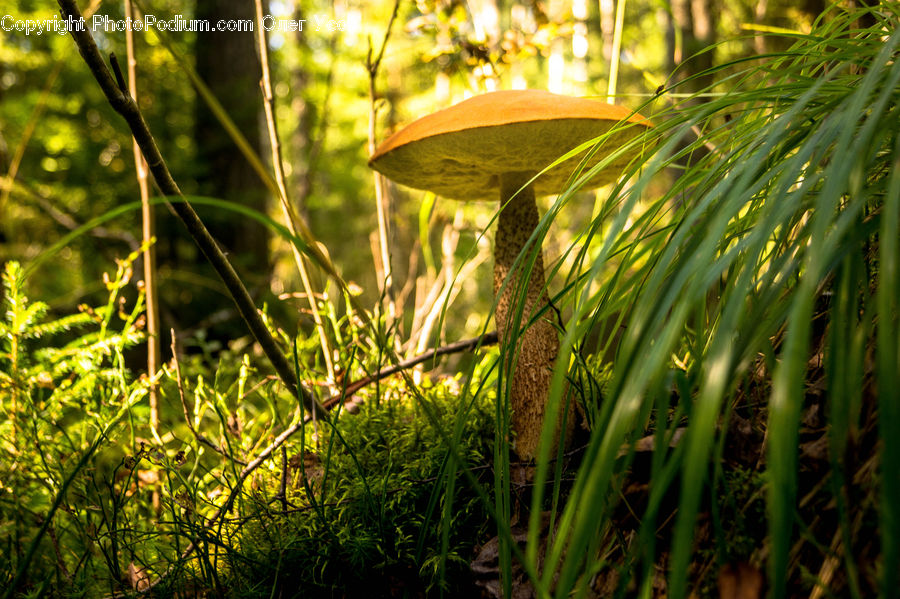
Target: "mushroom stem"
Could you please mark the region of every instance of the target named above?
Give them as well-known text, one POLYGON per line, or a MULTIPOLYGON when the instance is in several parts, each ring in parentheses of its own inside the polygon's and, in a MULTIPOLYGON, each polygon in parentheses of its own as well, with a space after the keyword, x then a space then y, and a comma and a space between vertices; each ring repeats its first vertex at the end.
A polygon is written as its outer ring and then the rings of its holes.
MULTIPOLYGON (((532 177, 524 173, 511 173, 501 176, 501 212, 499 216, 495 245, 494 288, 495 295, 499 293, 495 317, 500 342, 508 357, 504 361, 504 376, 510 377, 511 364, 515 363, 515 370, 511 375, 510 385, 511 429, 516 433, 515 451, 520 459, 527 461, 536 457, 545 414, 553 366, 559 347, 557 332, 546 315, 535 322, 517 338, 518 360, 514 358, 515 352, 507 345, 510 338, 515 338, 517 330, 527 323, 548 301, 545 285, 542 251, 538 250, 525 290, 521 321, 516 319, 516 307, 522 296, 520 274, 526 269, 528 260, 523 259, 510 276, 513 265, 539 222, 539 215, 532 186, 523 187, 532 177)), ((570 431, 572 418, 568 419, 570 431)))

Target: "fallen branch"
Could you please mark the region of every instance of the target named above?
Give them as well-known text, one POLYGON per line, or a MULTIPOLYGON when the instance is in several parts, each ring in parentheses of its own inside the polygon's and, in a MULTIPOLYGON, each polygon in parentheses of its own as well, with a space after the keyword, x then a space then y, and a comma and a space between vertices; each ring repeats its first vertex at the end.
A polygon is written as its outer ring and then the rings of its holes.
POLYGON ((498 340, 497 332, 491 332, 479 337, 468 339, 430 350, 387 367, 374 374, 349 384, 344 387, 341 393, 332 396, 322 402, 325 409, 330 409, 343 399, 350 396, 359 390, 368 385, 394 374, 440 356, 475 349, 479 347, 496 344, 498 340))

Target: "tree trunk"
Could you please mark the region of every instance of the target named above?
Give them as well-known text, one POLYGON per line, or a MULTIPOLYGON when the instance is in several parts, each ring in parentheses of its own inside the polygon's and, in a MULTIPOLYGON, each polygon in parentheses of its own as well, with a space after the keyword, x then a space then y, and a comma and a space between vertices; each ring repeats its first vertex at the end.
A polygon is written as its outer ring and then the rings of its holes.
MULTIPOLYGON (((672 71, 680 65, 678 73, 678 80, 683 81, 694 75, 699 74, 714 65, 715 52, 697 53, 715 43, 716 37, 715 25, 717 17, 713 0, 672 0, 667 35, 667 48, 668 70, 672 71)), ((686 92, 694 92, 702 90, 712 83, 712 76, 704 75, 692 80, 685 89, 686 92)))
MULTIPOLYGON (((210 32, 198 34, 195 52, 197 73, 208 86, 258 155, 262 146, 260 67, 253 31, 241 32, 210 32)), ((266 213, 267 195, 259 178, 202 99, 197 99, 195 134, 198 146, 200 193, 234 202, 266 213)), ((250 272, 263 273, 268 272, 268 230, 253 220, 219 210, 206 210, 202 216, 212 233, 235 263, 250 272)), ((214 23, 220 19, 254 20, 254 3, 225 0, 200 0, 197 4, 196 19, 207 19, 214 23)))
MULTIPOLYGON (((715 64, 715 51, 700 52, 716 42, 715 24, 719 15, 715 12, 713 0, 672 0, 671 5, 671 13, 667 13, 668 28, 666 33, 667 49, 667 70, 676 74, 675 79, 671 83, 678 81, 686 82, 678 87, 677 91, 688 94, 707 91, 714 81, 712 74, 702 74, 715 64)), ((697 148, 680 163, 684 165, 695 163, 703 158, 709 150, 702 146, 697 148)), ((693 101, 697 103, 706 101, 702 96, 693 101)), ((686 147, 690 140, 684 140, 682 147, 686 147)))
MULTIPOLYGON (((290 178, 291 186, 293 192, 290 196, 299 215, 308 222, 307 199, 311 190, 311 164, 312 152, 315 141, 313 137, 313 124, 316 120, 315 106, 306 101, 306 95, 309 82, 309 74, 305 68, 306 59, 310 51, 306 40, 308 32, 298 30, 294 39, 302 57, 291 71, 291 111, 297 120, 297 124, 290 136, 290 152, 292 169, 290 178)), ((305 19, 302 9, 298 4, 292 17, 299 21, 305 19)))

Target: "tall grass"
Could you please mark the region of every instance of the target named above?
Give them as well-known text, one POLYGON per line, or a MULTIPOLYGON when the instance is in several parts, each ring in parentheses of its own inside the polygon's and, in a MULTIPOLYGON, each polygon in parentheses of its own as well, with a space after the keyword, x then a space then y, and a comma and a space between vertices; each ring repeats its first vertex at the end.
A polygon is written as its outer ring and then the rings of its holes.
MULTIPOLYGON (((900 8, 886 4, 857 14, 834 9, 822 16, 811 34, 798 36, 790 50, 714 67, 718 84, 670 110, 658 98, 641 108, 657 125, 642 143, 647 162, 611 192, 602 215, 589 224, 559 262, 550 286, 561 290, 553 301, 567 316, 551 401, 565 401, 577 355, 613 353, 612 377, 601 401, 585 406, 594 427, 553 538, 544 549, 539 517, 547 495, 559 492, 559 483, 549 483, 551 448, 543 446, 532 503, 527 568, 542 572, 535 584, 541 595, 587 597, 595 576, 615 567, 636 583, 642 597, 652 595, 654 564, 667 568, 667 596, 678 598, 707 583, 698 567, 710 538, 725 539, 725 525, 715 517, 725 474, 721 463, 729 437, 729 418, 738 408, 760 424, 765 450, 756 463, 741 465, 763 475, 767 532, 752 552, 737 556, 718 546, 714 566, 738 560, 765 566, 774 598, 827 585, 823 563, 834 559, 844 573, 839 582, 852 595, 897 596, 900 534, 900 443, 897 278, 900 130, 900 8), (798 475, 801 418, 814 402, 808 388, 821 382, 827 419, 829 467, 825 489, 840 506, 836 524, 809 515, 808 504, 817 491, 798 475), (656 446, 649 468, 648 489, 633 539, 625 542, 614 516, 636 455, 632 440, 654 434, 656 446), (864 462, 875 465, 879 524, 862 529, 862 506, 847 503, 864 462), (591 333, 610 321, 621 325, 622 339, 591 341, 591 333), (863 440, 873 420, 878 420, 877 440, 863 440), (871 28, 857 29, 862 16, 875 20, 871 28), (865 448, 872 453, 851 458, 847 452, 865 448), (750 404, 749 387, 763 400, 750 404), (863 534, 879 534, 876 548, 863 534), (873 553, 879 557, 876 565, 862 563, 873 553), (677 510, 665 507, 677 492, 677 510), (711 522, 712 534, 705 533, 700 521, 711 522)), ((574 198, 583 174, 546 214, 537 237, 542 238, 555 214, 574 198)), ((553 424, 547 422, 545 439, 552 437, 553 424)))

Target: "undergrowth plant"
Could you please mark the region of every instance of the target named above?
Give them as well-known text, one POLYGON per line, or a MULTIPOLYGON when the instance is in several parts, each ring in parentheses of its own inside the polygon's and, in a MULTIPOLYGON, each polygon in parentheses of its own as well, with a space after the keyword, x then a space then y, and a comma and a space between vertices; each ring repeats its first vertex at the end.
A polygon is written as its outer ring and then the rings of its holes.
POLYGON ((120 434, 134 441, 134 409, 147 392, 145 381, 133 379, 124 367, 124 351, 144 338, 141 330, 142 294, 128 300, 122 292, 129 281, 136 253, 119 262, 115 276, 104 278, 109 294, 105 305, 93 308, 84 305, 79 313, 51 319, 47 304, 26 298, 24 270, 15 262, 7 262, 3 276, 3 317, 0 321, 0 409, 5 417, 0 425, 0 539, 0 587, 7 598, 23 584, 40 591, 78 586, 94 575, 97 557, 93 544, 103 536, 104 518, 98 522, 90 496, 97 479, 113 476, 116 461, 121 460, 120 434))
MULTIPOLYGON (((326 422, 307 422, 308 410, 297 398, 321 397, 317 340, 280 329, 263 311, 261 324, 283 355, 292 355, 298 389, 288 389, 254 362, 252 346, 181 356, 159 374, 162 417, 158 429, 148 428, 147 384, 126 369, 126 349, 141 339, 142 295, 127 288, 133 254, 107 282, 107 303, 56 319, 44 303, 27 301, 22 268, 6 265, 0 339, 0 583, 3 598, 48 594, 119 595, 150 590, 158 596, 201 594, 246 597, 404 594, 459 596, 472 593, 471 564, 476 548, 496 536, 498 588, 507 596, 533 592, 538 597, 715 595, 722 580, 741 572, 761 589, 764 571, 771 596, 898 596, 900 587, 900 383, 898 239, 900 235, 900 11, 891 3, 856 11, 833 8, 787 50, 715 67, 716 84, 682 103, 670 99, 680 85, 663 86, 641 110, 656 124, 638 143, 649 160, 612 189, 603 207, 550 269, 562 341, 550 401, 577 400, 590 432, 570 456, 551 444, 556 423, 547 421, 535 470, 523 492, 512 479, 503 397, 494 402, 496 353, 460 377, 419 384, 404 376, 377 382, 335 402, 339 413, 326 422), (149 500, 154 488, 162 499, 157 510, 149 500)), ((371 374, 396 358, 389 335, 357 323, 349 296, 345 315, 328 301, 322 305, 344 381, 371 374)), ((543 220, 531 247, 540 248, 551 222, 592 173, 576 173, 543 220)))
MULTIPOLYGON (((378 584, 385 589, 399 581, 415 590, 465 587, 454 574, 466 568, 472 549, 489 529, 483 500, 465 488, 447 493, 465 467, 484 480, 493 432, 489 369, 464 380, 457 377, 412 386, 399 377, 357 391, 335 424, 310 422, 245 479, 243 469, 277 436, 307 415, 271 373, 258 371, 248 355, 220 347, 214 355, 200 350, 177 359, 157 374, 163 417, 158 430, 149 427, 146 377, 136 378, 125 368, 127 348, 142 340, 142 294, 126 299, 134 254, 120 263, 116 276, 107 279, 108 303, 57 319, 49 319, 47 305, 26 299, 23 271, 16 263, 7 264, 0 361, 3 455, 0 500, 2 596, 124 594, 152 589, 157 596, 194 591, 233 596, 269 596, 273 588, 289 593, 300 587, 324 596, 346 586, 378 584), (155 490, 161 499, 158 509, 151 502, 155 490)), ((357 341, 342 358, 347 376, 361 376, 385 359, 376 347, 357 341)), ((362 341, 352 322, 334 317, 335 332, 362 341)), ((318 380, 295 363, 302 380, 318 380)), ((291 337, 272 328, 286 343, 291 337)))
POLYGON ((473 547, 490 531, 485 506, 476 494, 464 489, 451 498, 445 493, 450 461, 457 460, 483 482, 489 478, 487 457, 491 453, 493 404, 491 393, 465 394, 457 378, 448 378, 433 384, 426 384, 413 394, 403 385, 387 390, 386 400, 375 402, 370 391, 358 414, 338 419, 333 429, 320 430, 318 447, 294 452, 286 466, 287 494, 276 500, 271 489, 254 493, 256 503, 241 529, 240 540, 228 554, 229 586, 237 596, 256 597, 279 595, 289 596, 302 590, 304 596, 388 595, 403 592, 416 597, 428 591, 473 592, 472 579, 467 573, 473 547), (431 424, 421 411, 423 401, 441 422, 460 424, 450 452, 446 431, 431 424), (449 500, 453 505, 451 521, 441 519, 442 507, 449 500), (447 534, 450 543, 442 548, 441 535, 447 534))

